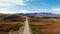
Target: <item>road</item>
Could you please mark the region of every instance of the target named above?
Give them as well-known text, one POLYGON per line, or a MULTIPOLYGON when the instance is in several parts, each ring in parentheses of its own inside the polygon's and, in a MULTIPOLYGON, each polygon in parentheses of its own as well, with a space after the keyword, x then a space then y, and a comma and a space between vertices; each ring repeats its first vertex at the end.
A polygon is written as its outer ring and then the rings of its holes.
POLYGON ((28 17, 26 17, 26 20, 24 25, 24 29, 23 34, 32 34, 29 24, 28 19, 28 17))
POLYGON ((32 34, 32 32, 29 25, 28 17, 27 16, 24 24, 24 26, 20 27, 19 30, 11 33, 9 32, 11 34, 32 34))

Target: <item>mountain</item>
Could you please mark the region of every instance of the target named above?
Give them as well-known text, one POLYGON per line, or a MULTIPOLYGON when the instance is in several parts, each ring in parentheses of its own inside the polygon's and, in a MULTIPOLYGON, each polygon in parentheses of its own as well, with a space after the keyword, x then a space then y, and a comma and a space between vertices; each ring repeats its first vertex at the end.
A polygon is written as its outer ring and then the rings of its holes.
POLYGON ((56 14, 44 12, 40 12, 42 13, 25 13, 27 14, 21 13, 17 15, 24 16, 29 16, 40 17, 60 17, 60 14, 56 14))
POLYGON ((1 12, 0 15, 3 15, 1 12))
MULTIPOLYGON (((42 13, 17 13, 18 15, 23 16, 28 16, 39 17, 60 17, 60 14, 49 13, 45 12, 40 12, 42 13)), ((1 13, 0 13, 0 15, 5 15, 1 13)))

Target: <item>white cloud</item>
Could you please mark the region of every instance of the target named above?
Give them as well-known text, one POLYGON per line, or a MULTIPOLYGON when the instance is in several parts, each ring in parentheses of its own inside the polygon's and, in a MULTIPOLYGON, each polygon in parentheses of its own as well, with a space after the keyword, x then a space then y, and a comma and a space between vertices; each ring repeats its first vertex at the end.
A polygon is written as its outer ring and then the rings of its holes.
POLYGON ((24 5, 24 0, 0 0, 0 6, 12 6, 16 4, 20 5, 24 5))
POLYGON ((13 12, 8 10, 10 9, 6 8, 0 8, 0 13, 8 14, 13 12))
POLYGON ((51 10, 52 9, 43 8, 41 9, 37 9, 41 12, 50 12, 51 10))
POLYGON ((30 11, 26 10, 20 10, 19 13, 30 13, 30 11))
POLYGON ((14 3, 4 2, 0 2, 0 6, 12 6, 13 4, 14 3))
POLYGON ((21 5, 24 5, 24 0, 12 0, 13 3, 21 5))
POLYGON ((10 14, 19 13, 25 13, 23 14, 27 13, 31 13, 27 10, 11 10, 8 8, 0 8, 0 13, 6 14, 10 14))
POLYGON ((54 8, 44 9, 40 9, 36 11, 32 12, 27 10, 16 10, 18 9, 11 10, 11 8, 0 8, 0 13, 9 14, 20 13, 36 13, 34 12, 39 13, 39 11, 42 12, 51 12, 56 14, 60 14, 60 8, 54 8))
POLYGON ((57 14, 60 14, 60 8, 43 8, 41 9, 37 9, 41 12, 49 12, 57 14))
POLYGON ((52 11, 60 11, 60 8, 52 8, 52 11))
POLYGON ((33 1, 31 0, 25 0, 28 1, 33 1))
POLYGON ((60 8, 45 8, 47 9, 44 8, 42 9, 38 9, 41 11, 60 11, 60 8))

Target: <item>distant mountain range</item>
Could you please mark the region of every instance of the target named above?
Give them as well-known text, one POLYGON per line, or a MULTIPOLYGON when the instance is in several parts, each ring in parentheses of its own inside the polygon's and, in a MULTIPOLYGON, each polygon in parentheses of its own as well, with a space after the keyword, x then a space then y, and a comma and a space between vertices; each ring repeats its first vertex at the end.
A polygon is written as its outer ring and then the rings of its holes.
MULTIPOLYGON (((60 14, 49 13, 45 12, 40 12, 42 13, 17 13, 18 15, 23 16, 28 16, 39 17, 60 17, 60 14)), ((0 15, 5 15, 1 13, 0 13, 0 15)))
POLYGON ((17 15, 24 16, 29 16, 40 17, 60 17, 60 14, 59 14, 47 13, 43 12, 41 13, 29 13, 23 14, 25 13, 20 13, 17 15))

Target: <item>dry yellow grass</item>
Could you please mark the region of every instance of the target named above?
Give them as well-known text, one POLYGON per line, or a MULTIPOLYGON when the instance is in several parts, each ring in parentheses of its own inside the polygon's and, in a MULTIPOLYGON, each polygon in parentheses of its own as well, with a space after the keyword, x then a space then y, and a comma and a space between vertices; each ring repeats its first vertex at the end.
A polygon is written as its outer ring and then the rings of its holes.
POLYGON ((10 31, 10 28, 14 28, 17 24, 22 25, 23 25, 24 21, 25 21, 25 17, 14 14, 6 14, 4 15, 0 15, 0 32, 4 32, 2 31, 6 32, 4 31, 10 31))
POLYGON ((34 34, 60 34, 60 19, 50 18, 47 19, 47 18, 43 18, 42 19, 40 18, 39 20, 38 18, 30 18, 30 25, 31 25, 32 30, 34 30, 33 32, 34 32, 34 34), (34 29, 35 29, 35 30, 34 29))

